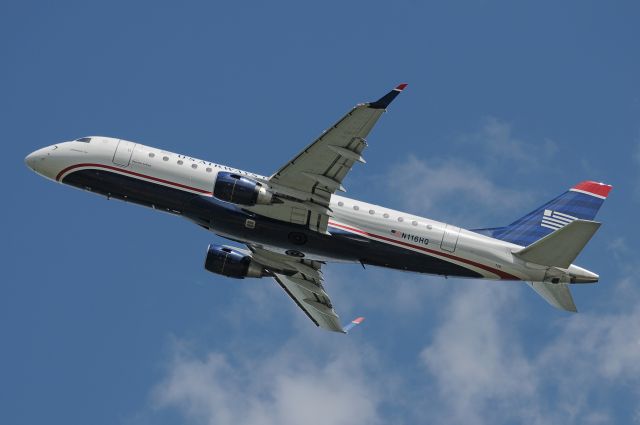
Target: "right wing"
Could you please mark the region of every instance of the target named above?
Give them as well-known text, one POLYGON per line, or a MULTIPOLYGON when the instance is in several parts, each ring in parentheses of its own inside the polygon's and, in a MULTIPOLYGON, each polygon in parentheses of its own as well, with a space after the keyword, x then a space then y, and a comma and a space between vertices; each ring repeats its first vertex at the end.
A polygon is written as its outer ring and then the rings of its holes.
POLYGON ((312 321, 318 326, 334 332, 346 333, 337 314, 334 309, 330 299, 324 288, 320 262, 293 258, 289 256, 271 251, 255 246, 249 245, 253 258, 272 272, 273 277, 284 290, 312 321))

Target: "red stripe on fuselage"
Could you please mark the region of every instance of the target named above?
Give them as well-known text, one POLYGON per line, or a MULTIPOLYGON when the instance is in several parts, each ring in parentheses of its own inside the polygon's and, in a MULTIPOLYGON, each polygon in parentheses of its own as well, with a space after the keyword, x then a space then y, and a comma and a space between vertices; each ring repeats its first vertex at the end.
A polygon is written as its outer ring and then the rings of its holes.
POLYGON ((64 169, 56 176, 56 180, 59 181, 63 175, 74 169, 88 167, 97 168, 101 168, 135 176, 140 177, 161 183, 196 192, 208 195, 212 195, 212 192, 175 182, 143 174, 128 170, 123 169, 113 166, 94 163, 83 163, 79 164, 73 165, 64 169))
POLYGON ((427 248, 390 238, 380 235, 374 234, 355 228, 331 221, 329 221, 329 225, 333 226, 357 233, 367 236, 402 245, 440 256, 448 258, 471 265, 497 275, 502 279, 507 280, 522 280, 518 277, 502 271, 477 262, 427 248))

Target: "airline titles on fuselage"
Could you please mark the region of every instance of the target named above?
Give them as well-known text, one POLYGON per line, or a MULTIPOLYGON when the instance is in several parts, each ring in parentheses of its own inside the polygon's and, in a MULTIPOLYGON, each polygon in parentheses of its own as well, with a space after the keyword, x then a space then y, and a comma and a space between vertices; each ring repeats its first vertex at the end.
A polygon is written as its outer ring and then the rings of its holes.
POLYGON ((229 172, 258 179, 262 179, 265 177, 253 173, 237 169, 227 166, 214 163, 183 155, 179 154, 175 155, 180 159, 192 162, 193 163, 208 166, 229 172))

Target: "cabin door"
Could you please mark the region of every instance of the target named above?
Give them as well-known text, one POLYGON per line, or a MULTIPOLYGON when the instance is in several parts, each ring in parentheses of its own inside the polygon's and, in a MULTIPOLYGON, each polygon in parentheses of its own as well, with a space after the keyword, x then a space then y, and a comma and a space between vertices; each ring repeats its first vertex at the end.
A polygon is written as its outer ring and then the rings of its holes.
POLYGON ((129 165, 136 143, 124 140, 119 140, 113 159, 113 163, 120 166, 126 167, 129 165))
POLYGON ((441 249, 446 251, 453 252, 455 251, 460 231, 460 228, 455 226, 447 225, 445 230, 441 244, 441 249))

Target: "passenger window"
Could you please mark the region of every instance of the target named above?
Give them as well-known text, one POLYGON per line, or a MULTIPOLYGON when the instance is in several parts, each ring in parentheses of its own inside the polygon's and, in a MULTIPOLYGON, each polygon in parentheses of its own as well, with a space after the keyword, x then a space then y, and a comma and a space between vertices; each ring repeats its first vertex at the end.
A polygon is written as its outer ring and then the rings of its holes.
POLYGON ((338 201, 338 206, 342 207, 343 205, 344 207, 344 204, 341 200, 339 203, 338 201))
POLYGON ((373 210, 369 210, 369 214, 373 215, 374 213, 375 215, 375 211, 373 210))
POLYGON ((155 154, 152 152, 151 152, 147 155, 151 158, 155 157, 155 154))
POLYGON ((197 167, 197 164, 193 164, 190 166, 194 169, 198 168, 197 167))
POLYGON ((415 226, 419 225, 418 224, 418 222, 414 220, 413 222, 412 220, 412 225, 415 226))
POLYGON ((403 217, 398 217, 397 221, 399 222, 403 222, 404 221, 403 217))
POLYGON ((359 206, 355 205, 354 207, 353 205, 353 209, 357 211, 358 209, 359 211, 359 206))
POLYGON ((384 213, 383 216, 385 218, 389 218, 389 214, 388 213, 384 213))
POLYGON ((182 165, 183 163, 183 161, 182 160, 178 160, 177 163, 178 165, 182 165))
POLYGON ((168 161, 169 159, 169 157, 168 156, 164 156, 163 159, 163 161, 168 161))
POLYGON ((209 166, 208 168, 207 166, 206 171, 208 173, 212 172, 212 170, 209 166))

